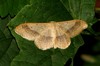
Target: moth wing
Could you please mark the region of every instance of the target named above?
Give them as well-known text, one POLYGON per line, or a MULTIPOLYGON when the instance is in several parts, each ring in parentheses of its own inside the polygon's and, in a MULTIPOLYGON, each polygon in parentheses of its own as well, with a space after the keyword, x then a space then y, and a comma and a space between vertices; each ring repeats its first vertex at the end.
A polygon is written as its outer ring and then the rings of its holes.
POLYGON ((87 25, 85 21, 79 20, 71 20, 69 21, 65 21, 56 23, 58 27, 59 27, 64 31, 71 37, 73 37, 79 34, 82 30, 86 29, 88 25, 87 25))
POLYGON ((45 31, 45 29, 49 29, 48 25, 49 27, 49 23, 25 23, 23 24, 18 25, 15 29, 15 32, 19 35, 28 40, 31 40, 32 41, 36 38, 41 34, 41 32, 45 31))
POLYGON ((65 48, 69 47, 70 43, 71 43, 69 35, 66 34, 61 28, 57 27, 56 28, 56 36, 55 41, 54 48, 67 49, 65 48))
POLYGON ((57 36, 55 40, 55 44, 54 48, 57 48, 64 49, 68 48, 71 42, 69 37, 64 34, 65 35, 57 36))
POLYGON ((46 30, 42 32, 40 36, 35 39, 35 43, 38 48, 43 50, 47 50, 48 49, 53 48, 54 40, 53 42, 54 37, 52 31, 52 27, 48 28, 50 29, 44 29, 46 30))
POLYGON ((47 36, 49 37, 45 36, 39 36, 37 39, 36 37, 35 44, 39 49, 46 50, 52 48, 53 48, 53 37, 47 36))

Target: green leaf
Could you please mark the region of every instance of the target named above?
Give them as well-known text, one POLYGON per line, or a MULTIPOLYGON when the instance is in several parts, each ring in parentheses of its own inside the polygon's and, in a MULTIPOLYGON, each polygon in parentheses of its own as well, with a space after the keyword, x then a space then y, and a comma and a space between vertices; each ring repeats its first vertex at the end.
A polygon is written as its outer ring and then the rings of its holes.
POLYGON ((13 40, 12 42, 12 38, 6 38, 4 34, 2 34, 4 33, 0 31, 0 66, 10 66, 10 64, 13 58, 17 55, 18 51, 19 51, 15 41, 13 40), (1 38, 1 36, 2 36, 2 37, 1 38))
MULTIPOLYGON (((9 12, 11 16, 15 16, 21 9, 22 8, 30 2, 30 0, 11 0, 11 4, 10 8, 9 12)), ((8 4, 10 4, 9 2, 8 0, 8 4)))
POLYGON ((4 39, 1 41, 0 39, 0 66, 10 66, 11 62, 16 55, 17 55, 19 51, 17 46, 15 40, 10 41, 12 40, 10 39, 4 39))
POLYGON ((88 0, 90 1, 84 0, 61 0, 61 1, 65 7, 67 9, 74 19, 80 19, 84 20, 88 22, 91 22, 93 20, 94 16, 94 12, 95 0, 88 0))
POLYGON ((11 34, 7 27, 7 24, 11 18, 8 16, 8 17, 4 19, 0 19, 0 66, 10 66, 10 64, 14 57, 18 54, 19 50, 16 43, 11 34))
POLYGON ((0 0, 0 15, 1 17, 5 17, 9 14, 13 17, 14 16, 18 13, 21 8, 30 2, 30 0, 0 0))
MULTIPOLYGON (((21 9, 21 11, 10 21, 9 25, 8 25, 12 33, 12 34, 15 38, 17 42, 18 46, 20 50, 19 55, 14 58, 11 64, 11 66, 64 66, 69 59, 72 58, 72 60, 74 56, 80 46, 84 43, 80 35, 75 37, 75 38, 72 39, 72 43, 71 44, 68 48, 63 50, 61 49, 52 49, 54 48, 44 51, 41 50, 36 47, 33 41, 29 41, 16 34, 14 31, 14 28, 18 25, 22 23, 29 22, 45 22, 56 21, 60 21, 69 20, 74 18, 75 19, 74 17, 77 17, 77 19, 81 19, 79 17, 84 20, 88 18, 89 17, 90 17, 92 21, 93 16, 88 16, 83 15, 83 13, 86 14, 85 9, 86 8, 81 8, 83 9, 81 10, 79 9, 78 12, 81 12, 82 11, 82 15, 80 16, 73 16, 75 15, 79 15, 75 10, 75 13, 73 9, 73 11, 70 11, 70 9, 71 9, 75 7, 76 6, 77 8, 77 6, 79 7, 80 5, 80 3, 79 4, 79 5, 75 5, 75 4, 76 3, 72 3, 67 2, 67 0, 65 1, 68 3, 63 4, 64 2, 64 0, 63 1, 57 0, 31 0, 30 3, 32 5, 27 5, 21 9), (66 7, 64 6, 69 4, 71 4, 69 9, 65 8, 66 7), (72 6, 71 5, 74 5, 74 6, 72 6)), ((81 4, 82 4, 86 3, 85 2, 88 4, 91 4, 93 3, 94 4, 93 2, 94 0, 92 2, 88 2, 88 3, 87 2, 86 0, 82 1, 81 4)), ((87 7, 90 5, 85 5, 85 6, 83 5, 84 7, 87 6, 87 7)), ((76 0, 76 2, 79 2, 79 1, 80 0, 76 0)), ((75 1, 73 0, 69 1, 71 2, 75 1)), ((92 9, 95 7, 92 5, 92 9)), ((92 10, 91 10, 92 13, 94 11, 92 10)), ((70 65, 72 66, 74 64, 70 65)), ((88 9, 87 10, 88 12, 88 9)))
POLYGON ((0 0, 0 16, 4 17, 5 16, 7 15, 9 11, 8 10, 10 9, 7 8, 7 4, 6 0, 0 0))

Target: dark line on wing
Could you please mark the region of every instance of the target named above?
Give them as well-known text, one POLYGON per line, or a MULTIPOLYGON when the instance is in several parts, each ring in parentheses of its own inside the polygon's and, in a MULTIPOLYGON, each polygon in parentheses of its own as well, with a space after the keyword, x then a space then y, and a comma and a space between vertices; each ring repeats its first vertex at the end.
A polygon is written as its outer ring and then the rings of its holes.
POLYGON ((46 42, 52 41, 52 38, 54 37, 48 36, 42 36, 42 41, 44 38, 45 43, 46 42))
POLYGON ((27 25, 22 25, 22 27, 26 32, 32 34, 30 35, 36 36, 41 35, 39 33, 35 31, 30 29, 27 25))
POLYGON ((76 22, 75 25, 68 30, 66 31, 69 33, 73 31, 78 28, 80 28, 78 27, 82 24, 80 22, 76 22))
POLYGON ((63 35, 57 36, 56 39, 62 41, 64 40, 63 37, 64 39, 66 35, 65 34, 63 35))

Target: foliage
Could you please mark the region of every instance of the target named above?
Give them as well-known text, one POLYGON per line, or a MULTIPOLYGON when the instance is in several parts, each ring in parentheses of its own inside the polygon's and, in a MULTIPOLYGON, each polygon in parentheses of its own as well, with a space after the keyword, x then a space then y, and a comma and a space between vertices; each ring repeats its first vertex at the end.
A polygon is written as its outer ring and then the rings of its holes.
POLYGON ((60 21, 76 19, 81 19, 87 22, 89 26, 87 30, 83 32, 83 34, 88 35, 92 35, 96 36, 97 35, 94 30, 93 32, 92 25, 96 22, 96 18, 95 20, 94 16, 95 11, 94 13, 95 0, 88 0, 90 1, 84 0, 6 0, 0 0, 0 66, 64 66, 65 64, 68 66, 73 66, 73 60, 76 53, 80 46, 81 46, 85 43, 84 42, 81 36, 81 35, 76 36, 76 37, 71 39, 72 43, 71 44, 68 48, 64 50, 60 49, 52 49, 54 48, 44 51, 43 51, 37 48, 34 44, 34 42, 30 41, 27 40, 21 37, 14 32, 14 28, 18 25, 25 22, 43 22, 56 21, 60 21), (72 62, 71 63, 67 65, 67 61, 68 63, 71 58, 72 62))

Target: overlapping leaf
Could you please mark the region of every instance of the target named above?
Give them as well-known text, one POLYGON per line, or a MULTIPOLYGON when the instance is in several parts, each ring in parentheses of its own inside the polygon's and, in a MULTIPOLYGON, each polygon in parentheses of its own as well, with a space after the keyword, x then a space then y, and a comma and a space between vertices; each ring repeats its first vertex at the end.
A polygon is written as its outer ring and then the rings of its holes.
POLYGON ((0 66, 10 66, 10 64, 14 57, 18 54, 19 50, 15 41, 12 37, 12 36, 8 28, 7 27, 7 23, 8 23, 10 19, 9 16, 5 19, 0 19, 0 66))

